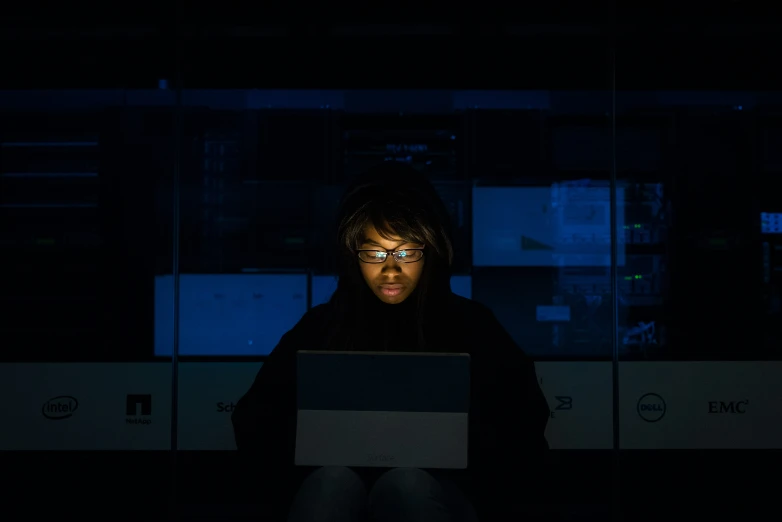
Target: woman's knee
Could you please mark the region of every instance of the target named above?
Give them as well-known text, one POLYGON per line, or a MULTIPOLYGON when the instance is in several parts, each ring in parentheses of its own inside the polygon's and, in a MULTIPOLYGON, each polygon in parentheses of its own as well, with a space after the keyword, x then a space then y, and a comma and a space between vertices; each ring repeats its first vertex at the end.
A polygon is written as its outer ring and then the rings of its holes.
POLYGON ((455 484, 443 477, 439 477, 421 469, 409 468, 396 468, 385 473, 378 479, 369 495, 368 504, 375 520, 381 522, 388 520, 400 520, 433 522, 476 521, 475 512, 470 503, 455 484))
POLYGON ((432 498, 437 485, 437 480, 424 470, 413 468, 395 468, 383 474, 376 482, 370 494, 370 499, 376 502, 380 501, 403 502, 414 502, 432 498))
POLYGON ((365 485, 359 476, 349 468, 343 467, 322 467, 312 472, 302 483, 291 505, 288 517, 289 522, 325 522, 344 521, 357 522, 361 520, 365 511, 367 495, 365 485))
POLYGON ((351 469, 347 467, 335 466, 326 466, 317 469, 310 474, 305 480, 301 486, 301 490, 316 490, 328 494, 342 491, 351 492, 358 494, 362 493, 366 493, 364 484, 360 477, 351 469))

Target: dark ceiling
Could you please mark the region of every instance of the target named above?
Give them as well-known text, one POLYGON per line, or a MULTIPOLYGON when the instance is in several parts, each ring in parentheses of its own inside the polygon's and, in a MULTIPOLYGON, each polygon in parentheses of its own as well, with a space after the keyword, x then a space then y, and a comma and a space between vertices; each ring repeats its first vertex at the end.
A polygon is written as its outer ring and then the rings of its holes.
POLYGON ((710 11, 672 14, 661 9, 643 9, 583 8, 558 9, 551 7, 503 12, 488 10, 455 13, 415 12, 415 24, 406 13, 350 12, 331 7, 327 13, 306 12, 311 19, 291 23, 284 13, 235 8, 223 1, 206 8, 167 9, 151 3, 133 2, 120 11, 73 8, 73 4, 32 12, 6 12, 0 20, 0 88, 153 88, 161 78, 191 88, 368 88, 372 87, 501 88, 645 89, 664 88, 781 89, 773 64, 779 50, 778 25, 762 12, 748 10, 746 2, 717 2, 710 11))

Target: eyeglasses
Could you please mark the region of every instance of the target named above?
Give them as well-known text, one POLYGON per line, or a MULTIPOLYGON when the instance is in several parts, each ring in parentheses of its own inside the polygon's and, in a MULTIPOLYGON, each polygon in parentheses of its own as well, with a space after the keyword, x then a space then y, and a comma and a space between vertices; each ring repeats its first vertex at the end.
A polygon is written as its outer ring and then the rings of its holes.
POLYGON ((413 249, 405 249, 396 251, 376 250, 358 250, 358 256, 361 262, 376 264, 385 262, 390 253, 398 263, 412 263, 420 261, 424 255, 423 248, 415 248, 413 249))

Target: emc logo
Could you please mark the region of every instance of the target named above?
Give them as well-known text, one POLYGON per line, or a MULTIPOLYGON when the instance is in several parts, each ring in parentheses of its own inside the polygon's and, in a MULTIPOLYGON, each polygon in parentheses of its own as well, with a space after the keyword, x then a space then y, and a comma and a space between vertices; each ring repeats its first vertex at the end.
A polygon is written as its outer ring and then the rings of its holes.
POLYGON ((740 401, 708 401, 708 413, 713 414, 717 413, 722 414, 722 413, 735 414, 742 414, 746 413, 746 409, 748 404, 748 400, 744 400, 740 401))

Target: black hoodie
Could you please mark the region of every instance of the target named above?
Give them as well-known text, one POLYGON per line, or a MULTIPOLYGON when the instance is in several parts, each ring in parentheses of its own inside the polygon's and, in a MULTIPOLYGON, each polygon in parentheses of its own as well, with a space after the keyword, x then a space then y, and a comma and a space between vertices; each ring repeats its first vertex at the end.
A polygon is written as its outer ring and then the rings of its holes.
MULTIPOLYGON (((550 412, 537 380, 534 365, 485 306, 449 292, 439 299, 437 319, 424 325, 424 335, 430 351, 471 354, 471 400, 469 416, 469 466, 467 470, 447 471, 474 504, 480 517, 509 514, 506 507, 521 502, 540 483, 545 450, 549 447, 543 435, 550 412)), ((296 352, 303 349, 312 350, 325 349, 325 340, 331 321, 332 304, 313 307, 280 341, 260 370, 252 387, 238 403, 232 416, 237 447, 245 454, 259 494, 258 499, 279 516, 285 517, 290 504, 301 483, 314 468, 294 467, 296 416, 296 352)), ((388 305, 375 298, 370 311, 373 344, 366 351, 377 351, 377 334, 383 335, 385 349, 392 351, 409 351, 409 340, 416 338, 414 322, 415 294, 398 305, 388 305)), ((364 476, 376 476, 377 470, 358 470, 364 476)))

